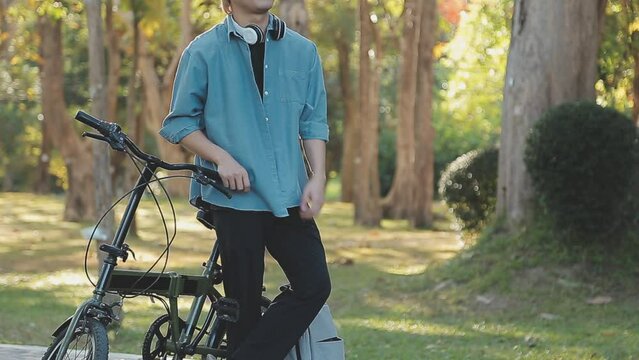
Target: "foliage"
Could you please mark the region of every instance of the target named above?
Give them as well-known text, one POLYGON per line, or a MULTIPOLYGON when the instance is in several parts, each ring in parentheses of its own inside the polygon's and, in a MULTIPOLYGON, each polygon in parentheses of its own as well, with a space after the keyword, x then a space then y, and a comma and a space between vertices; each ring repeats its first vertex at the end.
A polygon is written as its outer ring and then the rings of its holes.
POLYGON ((439 191, 442 198, 450 208, 463 229, 469 231, 477 231, 484 227, 494 213, 496 201, 498 151, 496 147, 483 150, 475 150, 461 156, 451 163, 442 174, 439 184, 439 191))
POLYGON ((608 243, 613 242, 615 231, 623 229, 626 220, 623 211, 631 200, 632 178, 636 175, 639 158, 639 140, 635 126, 627 117, 615 110, 587 102, 577 102, 560 105, 546 112, 536 124, 527 139, 525 162, 542 209, 554 222, 557 228, 569 238, 579 238, 580 243, 596 240, 608 243))
POLYGON ((443 47, 442 57, 435 67, 436 82, 434 114, 436 174, 457 157, 469 151, 490 146, 497 141, 500 129, 503 82, 505 74, 513 2, 509 0, 479 0, 470 2, 466 11, 462 12, 458 27, 451 41, 443 47))
POLYGON ((639 54, 639 0, 609 0, 606 11, 598 67, 600 80, 596 84, 598 95, 598 103, 604 106, 611 106, 625 113, 629 112, 632 107, 634 101, 639 101, 639 99, 632 99, 633 78, 638 75, 634 73, 634 62, 633 55, 639 54))
POLYGON ((41 138, 40 125, 33 110, 28 110, 21 104, 0 104, 0 146, 0 177, 1 189, 5 191, 30 190, 35 172, 33 171, 37 165, 41 138))

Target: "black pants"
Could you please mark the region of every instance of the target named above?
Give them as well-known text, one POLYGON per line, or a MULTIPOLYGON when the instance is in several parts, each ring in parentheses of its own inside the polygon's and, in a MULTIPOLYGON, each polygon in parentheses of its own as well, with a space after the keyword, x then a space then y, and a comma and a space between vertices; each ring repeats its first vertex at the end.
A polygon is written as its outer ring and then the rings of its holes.
POLYGON ((226 208, 214 207, 214 219, 217 235, 221 248, 225 295, 237 300, 240 305, 240 317, 238 323, 229 323, 227 335, 229 348, 235 350, 231 359, 236 360, 282 360, 307 328, 329 296, 331 285, 319 231, 314 220, 300 219, 298 207, 289 209, 289 217, 277 218, 269 212, 257 211, 242 211, 226 208), (292 291, 284 291, 277 296, 262 317, 260 303, 262 293, 264 266, 264 251, 265 247, 281 267, 291 284, 292 291))

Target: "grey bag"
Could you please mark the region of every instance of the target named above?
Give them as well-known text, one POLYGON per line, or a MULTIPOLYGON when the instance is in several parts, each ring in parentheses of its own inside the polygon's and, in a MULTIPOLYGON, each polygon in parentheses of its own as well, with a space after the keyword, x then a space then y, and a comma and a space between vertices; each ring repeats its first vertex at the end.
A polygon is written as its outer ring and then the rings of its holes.
POLYGON ((325 304, 312 322, 309 327, 300 338, 297 345, 293 347, 284 360, 345 360, 344 344, 343 340, 337 336, 337 331, 332 318, 328 305, 325 304))

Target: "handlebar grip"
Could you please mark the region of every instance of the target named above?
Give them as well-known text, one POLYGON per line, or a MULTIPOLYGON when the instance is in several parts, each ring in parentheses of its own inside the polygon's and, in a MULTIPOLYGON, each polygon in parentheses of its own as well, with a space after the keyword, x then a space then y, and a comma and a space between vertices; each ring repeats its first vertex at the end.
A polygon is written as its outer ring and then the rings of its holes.
POLYGON ((106 122, 96 118, 92 116, 81 110, 75 114, 75 119, 97 130, 103 134, 108 131, 108 126, 106 122))
POLYGON ((200 167, 201 170, 204 175, 218 183, 222 183, 222 180, 218 172, 212 169, 204 167, 200 167))
POLYGON ((211 185, 229 199, 233 198, 231 192, 227 188, 222 185, 222 180, 218 172, 210 168, 200 167, 200 171, 208 178, 212 180, 211 185))
POLYGON ((211 185, 220 192, 224 195, 229 199, 233 198, 232 197, 231 191, 219 183, 212 183, 211 185))

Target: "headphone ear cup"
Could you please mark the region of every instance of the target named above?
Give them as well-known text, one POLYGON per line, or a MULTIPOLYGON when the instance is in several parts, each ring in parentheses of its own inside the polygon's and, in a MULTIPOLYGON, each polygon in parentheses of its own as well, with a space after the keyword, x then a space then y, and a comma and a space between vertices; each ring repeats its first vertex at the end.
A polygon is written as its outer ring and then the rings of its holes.
POLYGON ((246 32, 245 37, 244 35, 244 40, 251 45, 253 45, 257 43, 260 43, 264 41, 264 35, 260 27, 254 24, 251 24, 246 27, 246 29, 250 29, 250 34, 252 35, 248 36, 249 32, 246 32))
POLYGON ((274 26, 273 32, 275 40, 279 40, 283 38, 285 34, 286 30, 286 26, 285 22, 281 20, 281 19, 274 15, 273 14, 274 20, 273 24, 274 26))
POLYGON ((276 40, 279 40, 283 38, 285 34, 286 30, 286 26, 285 22, 278 18, 276 22, 276 40))

